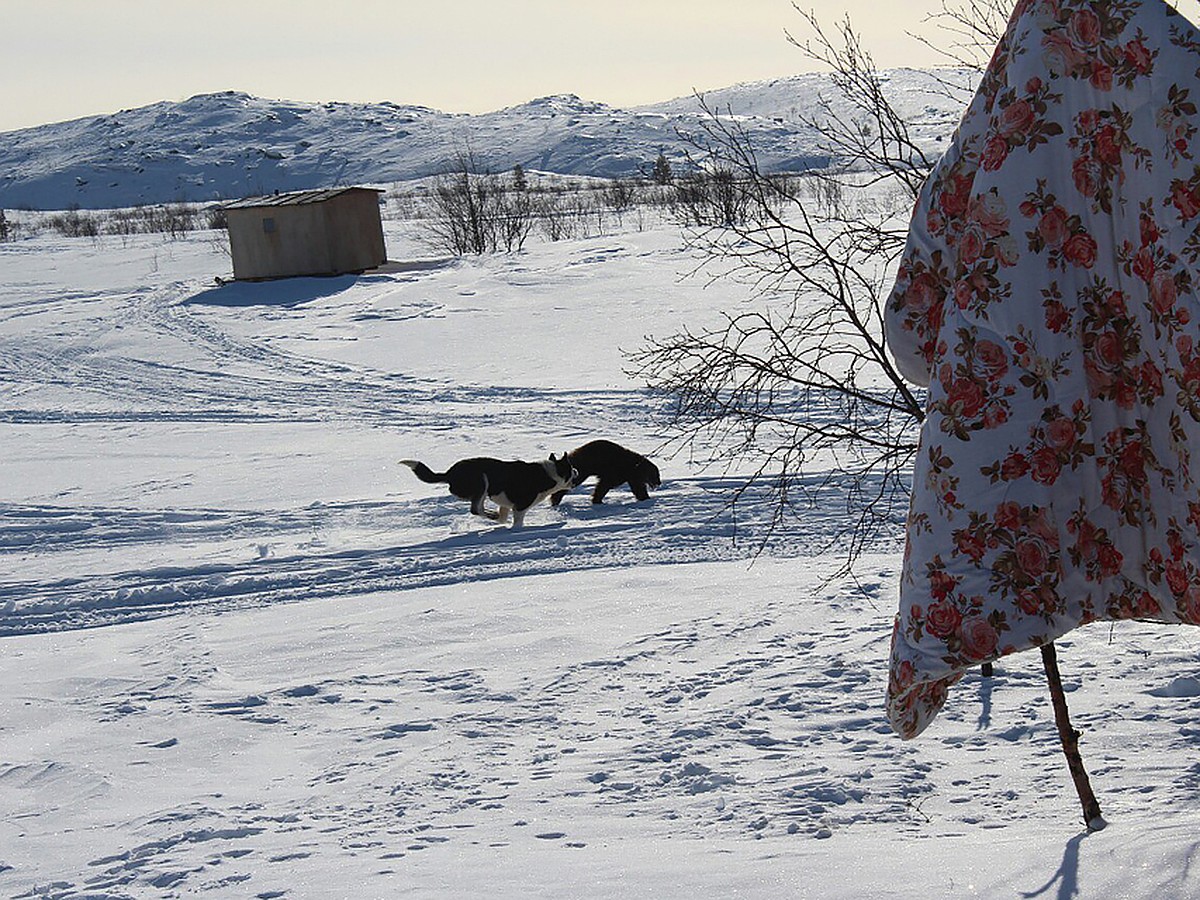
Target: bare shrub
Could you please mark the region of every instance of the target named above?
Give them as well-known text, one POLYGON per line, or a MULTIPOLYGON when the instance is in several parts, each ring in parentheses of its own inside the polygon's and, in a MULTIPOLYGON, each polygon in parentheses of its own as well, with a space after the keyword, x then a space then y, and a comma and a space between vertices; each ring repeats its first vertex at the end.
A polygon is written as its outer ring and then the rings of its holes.
POLYGON ((546 238, 553 242, 577 237, 578 231, 575 219, 563 208, 560 196, 547 192, 539 192, 534 202, 535 217, 538 226, 546 238))
POLYGON ((677 222, 686 227, 707 227, 728 228, 747 221, 754 205, 754 194, 733 168, 721 161, 710 171, 700 171, 676 178, 673 208, 677 222))
POLYGON ((228 230, 227 214, 224 206, 218 204, 205 207, 204 214, 204 223, 207 230, 228 230))
POLYGON ((602 196, 608 207, 615 212, 620 213, 630 209, 636 204, 640 190, 638 182, 632 179, 615 178, 608 182, 602 189, 602 196))
POLYGON ((442 249, 454 255, 475 255, 504 251, 511 252, 522 248, 534 224, 534 207, 526 189, 515 184, 506 184, 502 178, 490 173, 479 173, 472 154, 460 152, 453 167, 435 181, 431 196, 432 211, 429 226, 431 240, 442 249))
POLYGON ((50 216, 47 220, 47 224, 52 230, 65 237, 75 238, 82 237, 95 237, 101 232, 96 217, 74 210, 68 211, 50 216))

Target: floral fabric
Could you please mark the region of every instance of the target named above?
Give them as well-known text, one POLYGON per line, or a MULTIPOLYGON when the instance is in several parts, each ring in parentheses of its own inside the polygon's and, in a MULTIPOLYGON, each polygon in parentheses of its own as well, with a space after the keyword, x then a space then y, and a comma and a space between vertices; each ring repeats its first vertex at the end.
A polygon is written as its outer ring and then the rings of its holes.
POLYGON ((982 662, 1049 642, 1077 626, 1105 618, 1200 624, 1200 491, 1191 465, 1200 448, 1200 143, 1200 35, 1163 0, 1021 0, 949 148, 922 190, 886 315, 887 341, 904 376, 928 388, 892 646, 887 709, 893 728, 905 739, 918 735, 940 711, 952 683, 982 662))

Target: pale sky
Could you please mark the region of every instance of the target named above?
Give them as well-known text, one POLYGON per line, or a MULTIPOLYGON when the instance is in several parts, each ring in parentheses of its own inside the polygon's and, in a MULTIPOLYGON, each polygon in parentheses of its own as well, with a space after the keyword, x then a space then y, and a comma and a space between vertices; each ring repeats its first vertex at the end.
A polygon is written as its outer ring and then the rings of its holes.
MULTIPOLYGON (((239 90, 267 98, 314 101, 388 101, 429 106, 449 112, 485 112, 558 92, 626 108, 735 84, 810 71, 814 68, 785 38, 785 29, 800 39, 808 27, 787 0, 391 0, 0 0, 0 132, 222 90, 239 90)), ((847 13, 879 67, 935 65, 941 61, 906 32, 933 34, 925 16, 942 8, 941 0, 800 0, 831 28, 847 13)))

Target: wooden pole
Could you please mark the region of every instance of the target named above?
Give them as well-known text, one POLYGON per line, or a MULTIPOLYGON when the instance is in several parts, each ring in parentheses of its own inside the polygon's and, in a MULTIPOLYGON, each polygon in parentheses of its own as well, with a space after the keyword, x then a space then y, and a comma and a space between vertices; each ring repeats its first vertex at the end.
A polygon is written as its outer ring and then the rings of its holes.
POLYGON ((1100 806, 1093 792, 1078 749, 1079 732, 1073 728, 1070 722, 1065 695, 1058 666, 1055 645, 1051 642, 1042 646, 1041 650, 1057 726, 1070 773, 1082 805, 1085 822, 1089 831, 1097 831, 1103 829, 1106 823, 1101 814, 1100 806))

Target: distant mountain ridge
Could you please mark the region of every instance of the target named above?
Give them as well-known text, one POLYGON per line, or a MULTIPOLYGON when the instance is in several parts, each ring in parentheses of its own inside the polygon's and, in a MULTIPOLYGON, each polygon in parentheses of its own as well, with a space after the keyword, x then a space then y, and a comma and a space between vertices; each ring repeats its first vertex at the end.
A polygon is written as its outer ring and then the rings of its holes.
MULTIPOLYGON (((531 171, 619 178, 647 171, 660 151, 676 162, 691 148, 683 135, 700 134, 703 112, 696 96, 626 110, 567 94, 550 96, 479 116, 448 113, 417 105, 269 100, 229 90, 0 134, 0 208, 107 208, 179 201, 204 202, 282 191, 360 184, 384 185, 436 174, 467 148, 483 166, 500 172, 519 164, 531 171)), ((708 108, 735 116, 751 136, 764 170, 797 171, 829 163, 819 133, 796 122, 800 111, 812 113, 820 98, 835 95, 828 75, 808 74, 705 92, 708 108)), ((951 132, 961 112, 963 97, 948 97, 944 82, 967 86, 972 76, 965 71, 896 69, 881 73, 885 88, 920 140, 932 149, 951 132)))

